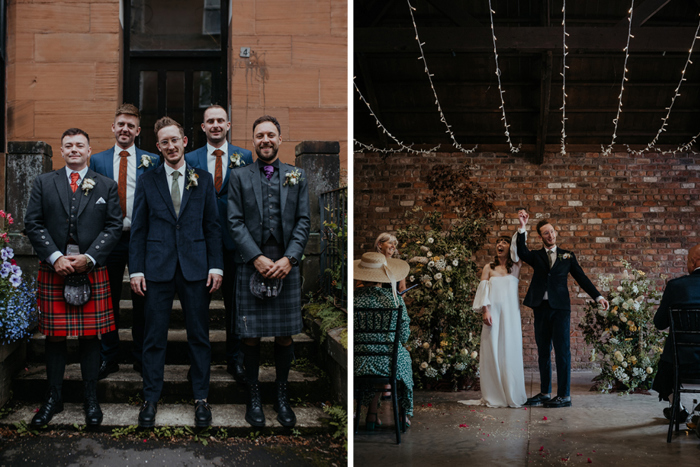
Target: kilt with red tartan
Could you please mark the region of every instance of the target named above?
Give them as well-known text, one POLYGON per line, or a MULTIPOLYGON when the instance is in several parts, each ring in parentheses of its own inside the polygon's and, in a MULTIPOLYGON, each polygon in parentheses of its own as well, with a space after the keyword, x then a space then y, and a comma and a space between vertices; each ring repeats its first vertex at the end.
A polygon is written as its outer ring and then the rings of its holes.
POLYGON ((63 295, 64 285, 64 278, 53 270, 47 263, 41 262, 39 267, 37 296, 39 311, 39 330, 46 336, 88 336, 106 333, 115 330, 115 326, 107 268, 103 266, 96 267, 88 274, 91 285, 91 299, 84 306, 73 306, 66 303, 63 295))

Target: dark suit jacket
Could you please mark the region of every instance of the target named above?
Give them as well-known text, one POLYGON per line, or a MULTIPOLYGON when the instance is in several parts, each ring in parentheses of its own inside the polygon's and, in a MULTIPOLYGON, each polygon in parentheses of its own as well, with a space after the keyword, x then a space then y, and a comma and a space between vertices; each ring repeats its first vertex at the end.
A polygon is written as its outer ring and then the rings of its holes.
MULTIPOLYGON (((677 278, 669 281, 664 291, 660 305, 654 317, 654 324, 658 329, 662 330, 670 327, 670 309, 675 305, 689 303, 700 304, 700 270, 696 270, 692 274, 677 278)), ((688 364, 697 370, 700 369, 700 352, 693 352, 688 349, 681 348, 679 354, 679 360, 688 364)), ((672 341, 669 336, 665 344, 661 359, 669 363, 673 363, 673 358, 672 341)))
MULTIPOLYGON (((222 228, 223 248, 229 252, 235 250, 236 246, 227 228, 228 191, 229 173, 234 169, 229 168, 230 160, 224 160, 223 182, 220 190, 216 193, 220 224, 222 228)), ((193 167, 202 169, 208 172, 207 155, 207 145, 185 155, 186 162, 193 167)), ((252 154, 250 151, 228 143, 228 157, 237 152, 242 155, 241 160, 246 164, 240 167, 244 167, 253 164, 252 154)))
MULTIPOLYGON (((40 175, 35 179, 25 216, 25 226, 28 237, 40 260, 45 261, 56 251, 65 252, 69 236, 70 206, 70 189, 65 167, 55 171, 40 175)), ((78 238, 73 239, 78 243, 81 254, 90 254, 98 265, 105 265, 108 256, 120 238, 123 223, 116 182, 89 169, 84 177, 95 180, 95 186, 85 194, 82 187, 78 188, 79 207, 76 217, 78 238), (101 197, 106 202, 97 204, 101 197)))
POLYGON ((594 299, 601 295, 586 275, 578 263, 574 254, 557 246, 557 259, 550 271, 548 256, 544 248, 534 251, 529 250, 526 245, 525 233, 518 233, 517 240, 517 253, 519 257, 533 268, 533 274, 529 288, 523 303, 527 306, 533 308, 540 306, 545 292, 547 292, 550 307, 556 309, 570 309, 570 300, 567 282, 569 273, 580 286, 594 299), (564 260, 565 254, 570 256, 564 260))
MULTIPOLYGON (((89 165, 92 170, 114 180, 114 163, 113 159, 114 155, 114 145, 109 149, 93 155, 90 158, 89 165)), ((136 177, 137 181, 140 176, 144 173, 153 169, 162 163, 159 156, 140 149, 136 146, 135 151, 137 157, 136 166, 137 164, 136 177), (138 168, 142 163, 142 156, 146 155, 152 160, 150 166, 138 168)))
MULTIPOLYGON (((228 228, 237 247, 236 263, 247 263, 262 254, 263 230, 262 216, 263 212, 261 178, 261 171, 255 163, 231 172, 229 181, 228 214, 228 228)), ((293 166, 280 162, 280 174, 279 172, 283 236, 284 240, 285 256, 290 256, 300 262, 309 236, 310 222, 308 186, 304 171, 293 166), (299 182, 295 185, 285 184, 286 174, 298 169, 302 173, 299 182)))
POLYGON ((136 188, 129 249, 130 274, 143 272, 147 281, 166 282, 173 280, 178 262, 186 281, 197 281, 207 279, 210 268, 223 269, 221 237, 213 180, 206 171, 186 166, 185 188, 188 184, 189 172, 192 168, 199 176, 198 185, 185 189, 182 198, 179 218, 175 214, 164 165, 144 174, 136 188))

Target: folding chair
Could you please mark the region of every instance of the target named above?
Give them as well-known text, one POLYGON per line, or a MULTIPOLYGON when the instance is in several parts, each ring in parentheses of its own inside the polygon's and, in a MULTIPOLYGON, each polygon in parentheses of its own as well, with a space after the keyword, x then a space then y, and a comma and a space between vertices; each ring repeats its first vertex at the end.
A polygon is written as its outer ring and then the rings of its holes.
POLYGON ((385 386, 389 386, 394 414, 397 444, 401 444, 401 432, 407 431, 404 422, 406 414, 404 409, 399 407, 398 398, 400 389, 396 380, 398 351, 400 344, 400 336, 402 321, 402 316, 400 308, 365 308, 355 307, 354 312, 354 356, 362 358, 386 358, 390 361, 389 374, 354 376, 354 393, 356 401, 356 407, 354 424, 355 434, 358 430, 361 407, 362 396, 368 392, 387 392, 385 386))
POLYGON ((667 442, 671 443, 674 423, 676 432, 679 431, 680 422, 678 418, 680 410, 681 393, 700 393, 700 389, 687 389, 680 387, 684 384, 700 384, 700 367, 689 367, 683 357, 693 352, 700 353, 700 303, 675 305, 670 310, 670 332, 667 339, 671 339, 673 351, 674 371, 672 415, 669 424, 667 442))

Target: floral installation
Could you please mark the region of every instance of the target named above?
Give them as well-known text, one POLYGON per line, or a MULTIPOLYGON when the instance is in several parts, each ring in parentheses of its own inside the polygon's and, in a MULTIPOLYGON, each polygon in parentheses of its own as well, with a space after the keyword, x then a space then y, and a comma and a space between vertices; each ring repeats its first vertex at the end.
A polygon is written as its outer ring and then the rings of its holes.
POLYGON ((82 182, 81 184, 81 188, 83 191, 85 196, 87 196, 90 191, 95 187, 96 183, 93 179, 89 178, 85 178, 82 182))
POLYGON ((301 179, 301 174, 300 169, 296 168, 291 172, 289 172, 285 174, 285 181, 282 186, 286 186, 288 185, 293 186, 298 184, 301 179))
MULTIPOLYGON (((0 250, 0 300, 0 343, 7 344, 24 339, 28 339, 31 335, 30 331, 37 322, 38 314, 36 299, 36 291, 34 286, 27 283, 22 277, 22 271, 14 258, 14 251, 9 245, 0 250)), ((8 232, 8 227, 15 222, 10 214, 0 210, 0 237, 9 243, 8 232)))
POLYGON ((234 152, 230 157, 230 163, 229 168, 241 167, 241 166, 245 165, 245 163, 242 159, 242 154, 238 153, 239 152, 234 152))
POLYGON ((454 390, 473 386, 477 383, 480 351, 481 317, 470 310, 473 297, 480 280, 480 269, 473 259, 475 253, 480 250, 487 236, 487 225, 493 212, 492 195, 470 180, 469 168, 438 165, 433 168, 427 180, 433 195, 426 198, 427 208, 417 206, 404 213, 406 227, 396 232, 402 258, 409 262, 410 270, 406 285, 421 284, 404 296, 411 321, 411 337, 407 344, 413 363, 414 381, 418 387, 427 386, 454 390))
POLYGON ((632 268, 629 262, 622 260, 623 272, 617 278, 613 275, 600 275, 598 280, 603 291, 607 293, 607 299, 610 304, 609 310, 604 310, 592 302, 588 302, 582 322, 578 326, 582 330, 587 344, 592 345, 589 361, 597 362, 601 370, 600 375, 596 377, 596 389, 602 392, 619 391, 626 393, 636 390, 645 390, 650 388, 656 372, 658 361, 663 350, 663 344, 668 333, 656 330, 653 324, 653 316, 660 300, 661 294, 643 271, 632 268))
POLYGON ((571 254, 569 253, 563 253, 565 254, 560 254, 557 256, 559 260, 567 260, 571 258, 571 254))
POLYGON ((151 166, 154 162, 153 163, 152 157, 145 154, 143 154, 142 156, 141 154, 140 165, 136 168, 147 168, 151 166))
POLYGON ((198 185, 198 180, 199 176, 195 171, 194 169, 189 169, 188 174, 188 183, 186 187, 187 191, 188 190, 192 187, 197 187, 198 185))

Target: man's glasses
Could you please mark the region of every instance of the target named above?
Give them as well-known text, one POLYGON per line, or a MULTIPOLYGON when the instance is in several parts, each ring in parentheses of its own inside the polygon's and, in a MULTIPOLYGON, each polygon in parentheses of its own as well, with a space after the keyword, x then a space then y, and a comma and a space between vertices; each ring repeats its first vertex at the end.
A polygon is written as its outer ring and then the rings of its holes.
POLYGON ((159 147, 166 147, 170 144, 175 145, 183 138, 178 137, 174 137, 170 139, 164 139, 158 142, 159 147))

